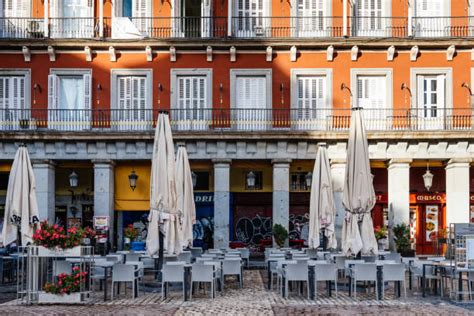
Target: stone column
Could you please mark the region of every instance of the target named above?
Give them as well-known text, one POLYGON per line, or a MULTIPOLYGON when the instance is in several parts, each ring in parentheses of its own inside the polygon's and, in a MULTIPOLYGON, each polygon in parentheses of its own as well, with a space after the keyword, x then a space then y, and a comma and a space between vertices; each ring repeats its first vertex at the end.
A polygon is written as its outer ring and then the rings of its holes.
POLYGON ((289 174, 291 159, 272 159, 273 169, 273 185, 272 218, 272 225, 279 224, 289 230, 289 174))
POLYGON ((36 189, 38 206, 40 221, 48 220, 50 222, 54 222, 55 218, 55 168, 56 164, 50 160, 33 160, 32 164, 35 176, 36 184, 36 189))
POLYGON ((213 160, 214 166, 214 225, 214 248, 229 248, 230 222, 230 169, 231 159, 217 159, 213 160))
POLYGON ((342 227, 345 214, 345 210, 342 201, 344 185, 344 181, 346 164, 346 160, 340 160, 334 159, 330 161, 331 167, 331 173, 334 195, 334 200, 336 209, 335 232, 336 237, 338 242, 338 248, 341 248, 341 243, 342 227))
MULTIPOLYGON (((109 216, 109 238, 111 246, 115 245, 114 234, 114 167, 115 163, 110 160, 93 160, 94 168, 94 216, 109 216)), ((122 185, 128 185, 128 183, 121 181, 122 185)))
POLYGON ((388 199, 389 207, 391 204, 394 215, 394 223, 395 225, 403 223, 409 224, 410 204, 410 167, 411 159, 393 159, 389 161, 388 172, 388 199))
MULTIPOLYGON (((467 158, 463 159, 455 158, 448 161, 446 168, 446 224, 448 228, 450 223, 469 223, 470 211, 470 165, 471 159, 467 158)), ((435 177, 433 181, 437 181, 435 177)))

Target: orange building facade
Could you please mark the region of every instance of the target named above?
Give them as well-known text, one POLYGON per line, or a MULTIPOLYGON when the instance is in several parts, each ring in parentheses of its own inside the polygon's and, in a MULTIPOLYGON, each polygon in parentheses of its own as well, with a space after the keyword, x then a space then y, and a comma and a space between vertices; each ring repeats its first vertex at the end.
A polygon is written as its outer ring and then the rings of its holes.
POLYGON ((38 193, 42 218, 69 223, 91 224, 93 216, 109 216, 112 242, 121 248, 123 227, 132 223, 144 231, 149 201, 149 176, 154 124, 159 111, 169 111, 176 144, 187 146, 196 180, 195 190, 198 219, 195 230, 196 245, 223 247, 231 242, 257 246, 269 238, 273 222, 288 227, 295 244, 304 243, 309 209, 309 184, 317 147, 325 142, 330 158, 338 212, 337 227, 341 228, 344 212, 341 202, 347 134, 351 107, 362 107, 369 138, 375 189, 381 198, 373 213, 376 225, 386 225, 386 212, 393 209, 396 223, 412 224, 413 247, 420 253, 434 253, 433 236, 451 223, 471 221, 471 187, 470 164, 474 155, 472 88, 474 77, 474 14, 471 1, 441 0, 126 0, 0 0, 0 168, 4 181, 18 144, 27 143, 38 179, 38 193), (70 189, 67 177, 74 171, 79 177, 79 187, 70 189), (136 188, 130 189, 128 177, 132 170, 139 176, 136 188), (422 176, 429 170, 435 176, 429 187, 422 176), (429 196, 443 196, 430 203, 429 196))

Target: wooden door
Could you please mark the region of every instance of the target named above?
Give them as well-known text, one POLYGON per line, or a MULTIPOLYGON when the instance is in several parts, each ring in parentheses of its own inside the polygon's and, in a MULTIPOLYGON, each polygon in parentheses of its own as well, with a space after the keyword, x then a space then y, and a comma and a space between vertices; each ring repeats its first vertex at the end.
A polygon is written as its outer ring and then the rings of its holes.
POLYGON ((418 207, 417 221, 416 248, 416 254, 436 254, 436 243, 435 241, 437 237, 438 231, 445 228, 444 208, 443 204, 425 204, 418 207))

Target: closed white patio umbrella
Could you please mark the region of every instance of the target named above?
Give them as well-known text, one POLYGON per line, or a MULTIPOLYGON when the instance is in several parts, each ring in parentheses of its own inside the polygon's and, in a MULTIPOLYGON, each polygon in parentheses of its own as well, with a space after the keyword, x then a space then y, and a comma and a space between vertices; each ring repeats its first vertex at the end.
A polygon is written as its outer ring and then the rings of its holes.
MULTIPOLYGON (((35 231, 39 226, 39 219, 35 179, 34 173, 26 146, 22 145, 17 151, 13 162, 9 177, 7 191, 4 218, 4 223, 2 231, 2 240, 3 246, 7 246, 18 239, 18 228, 21 233, 21 245, 24 246, 32 242, 32 237, 35 231)), ((16 244, 20 244, 19 239, 16 244)))
POLYGON ((363 122, 362 112, 360 108, 354 108, 352 112, 349 135, 347 154, 347 164, 345 172, 343 199, 343 204, 346 210, 345 218, 343 222, 342 237, 342 251, 347 255, 355 255, 361 252, 364 254, 378 254, 377 242, 374 234, 373 223, 370 213, 375 204, 376 198, 370 166, 368 147, 368 142, 363 122))
POLYGON ((181 239, 183 248, 190 246, 192 246, 193 240, 193 225, 195 222, 196 214, 191 169, 189 164, 188 155, 185 147, 180 145, 177 152, 176 165, 176 180, 177 206, 178 212, 183 214, 182 226, 181 229, 181 239))
POLYGON ((180 236, 182 215, 177 211, 176 181, 175 183, 176 170, 174 148, 168 115, 164 113, 159 113, 155 135, 152 159, 152 164, 150 180, 150 205, 149 224, 147 238, 147 251, 149 255, 156 255, 160 249, 160 231, 163 235, 163 246, 166 251, 171 254, 177 254, 181 253, 181 245, 180 236))
POLYGON ((319 146, 313 171, 311 188, 309 229, 308 246, 310 248, 317 248, 320 244, 320 229, 324 228, 324 234, 327 239, 327 248, 335 249, 337 246, 337 242, 335 236, 335 219, 336 211, 334 201, 329 159, 328 160, 327 151, 325 146, 319 146))

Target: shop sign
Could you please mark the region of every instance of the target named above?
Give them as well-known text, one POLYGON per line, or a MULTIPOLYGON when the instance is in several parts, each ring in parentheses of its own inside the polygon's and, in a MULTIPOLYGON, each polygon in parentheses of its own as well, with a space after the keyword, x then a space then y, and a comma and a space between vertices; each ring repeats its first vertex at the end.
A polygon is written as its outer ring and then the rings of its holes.
POLYGON ((94 216, 93 219, 93 224, 95 229, 98 230, 108 230, 109 224, 109 216, 94 216))
POLYGON ((195 193, 194 195, 194 199, 196 204, 210 204, 214 203, 214 194, 212 193, 195 193))
POLYGON ((440 194, 418 194, 420 195, 416 195, 416 203, 445 203, 445 200, 444 195, 440 194))

